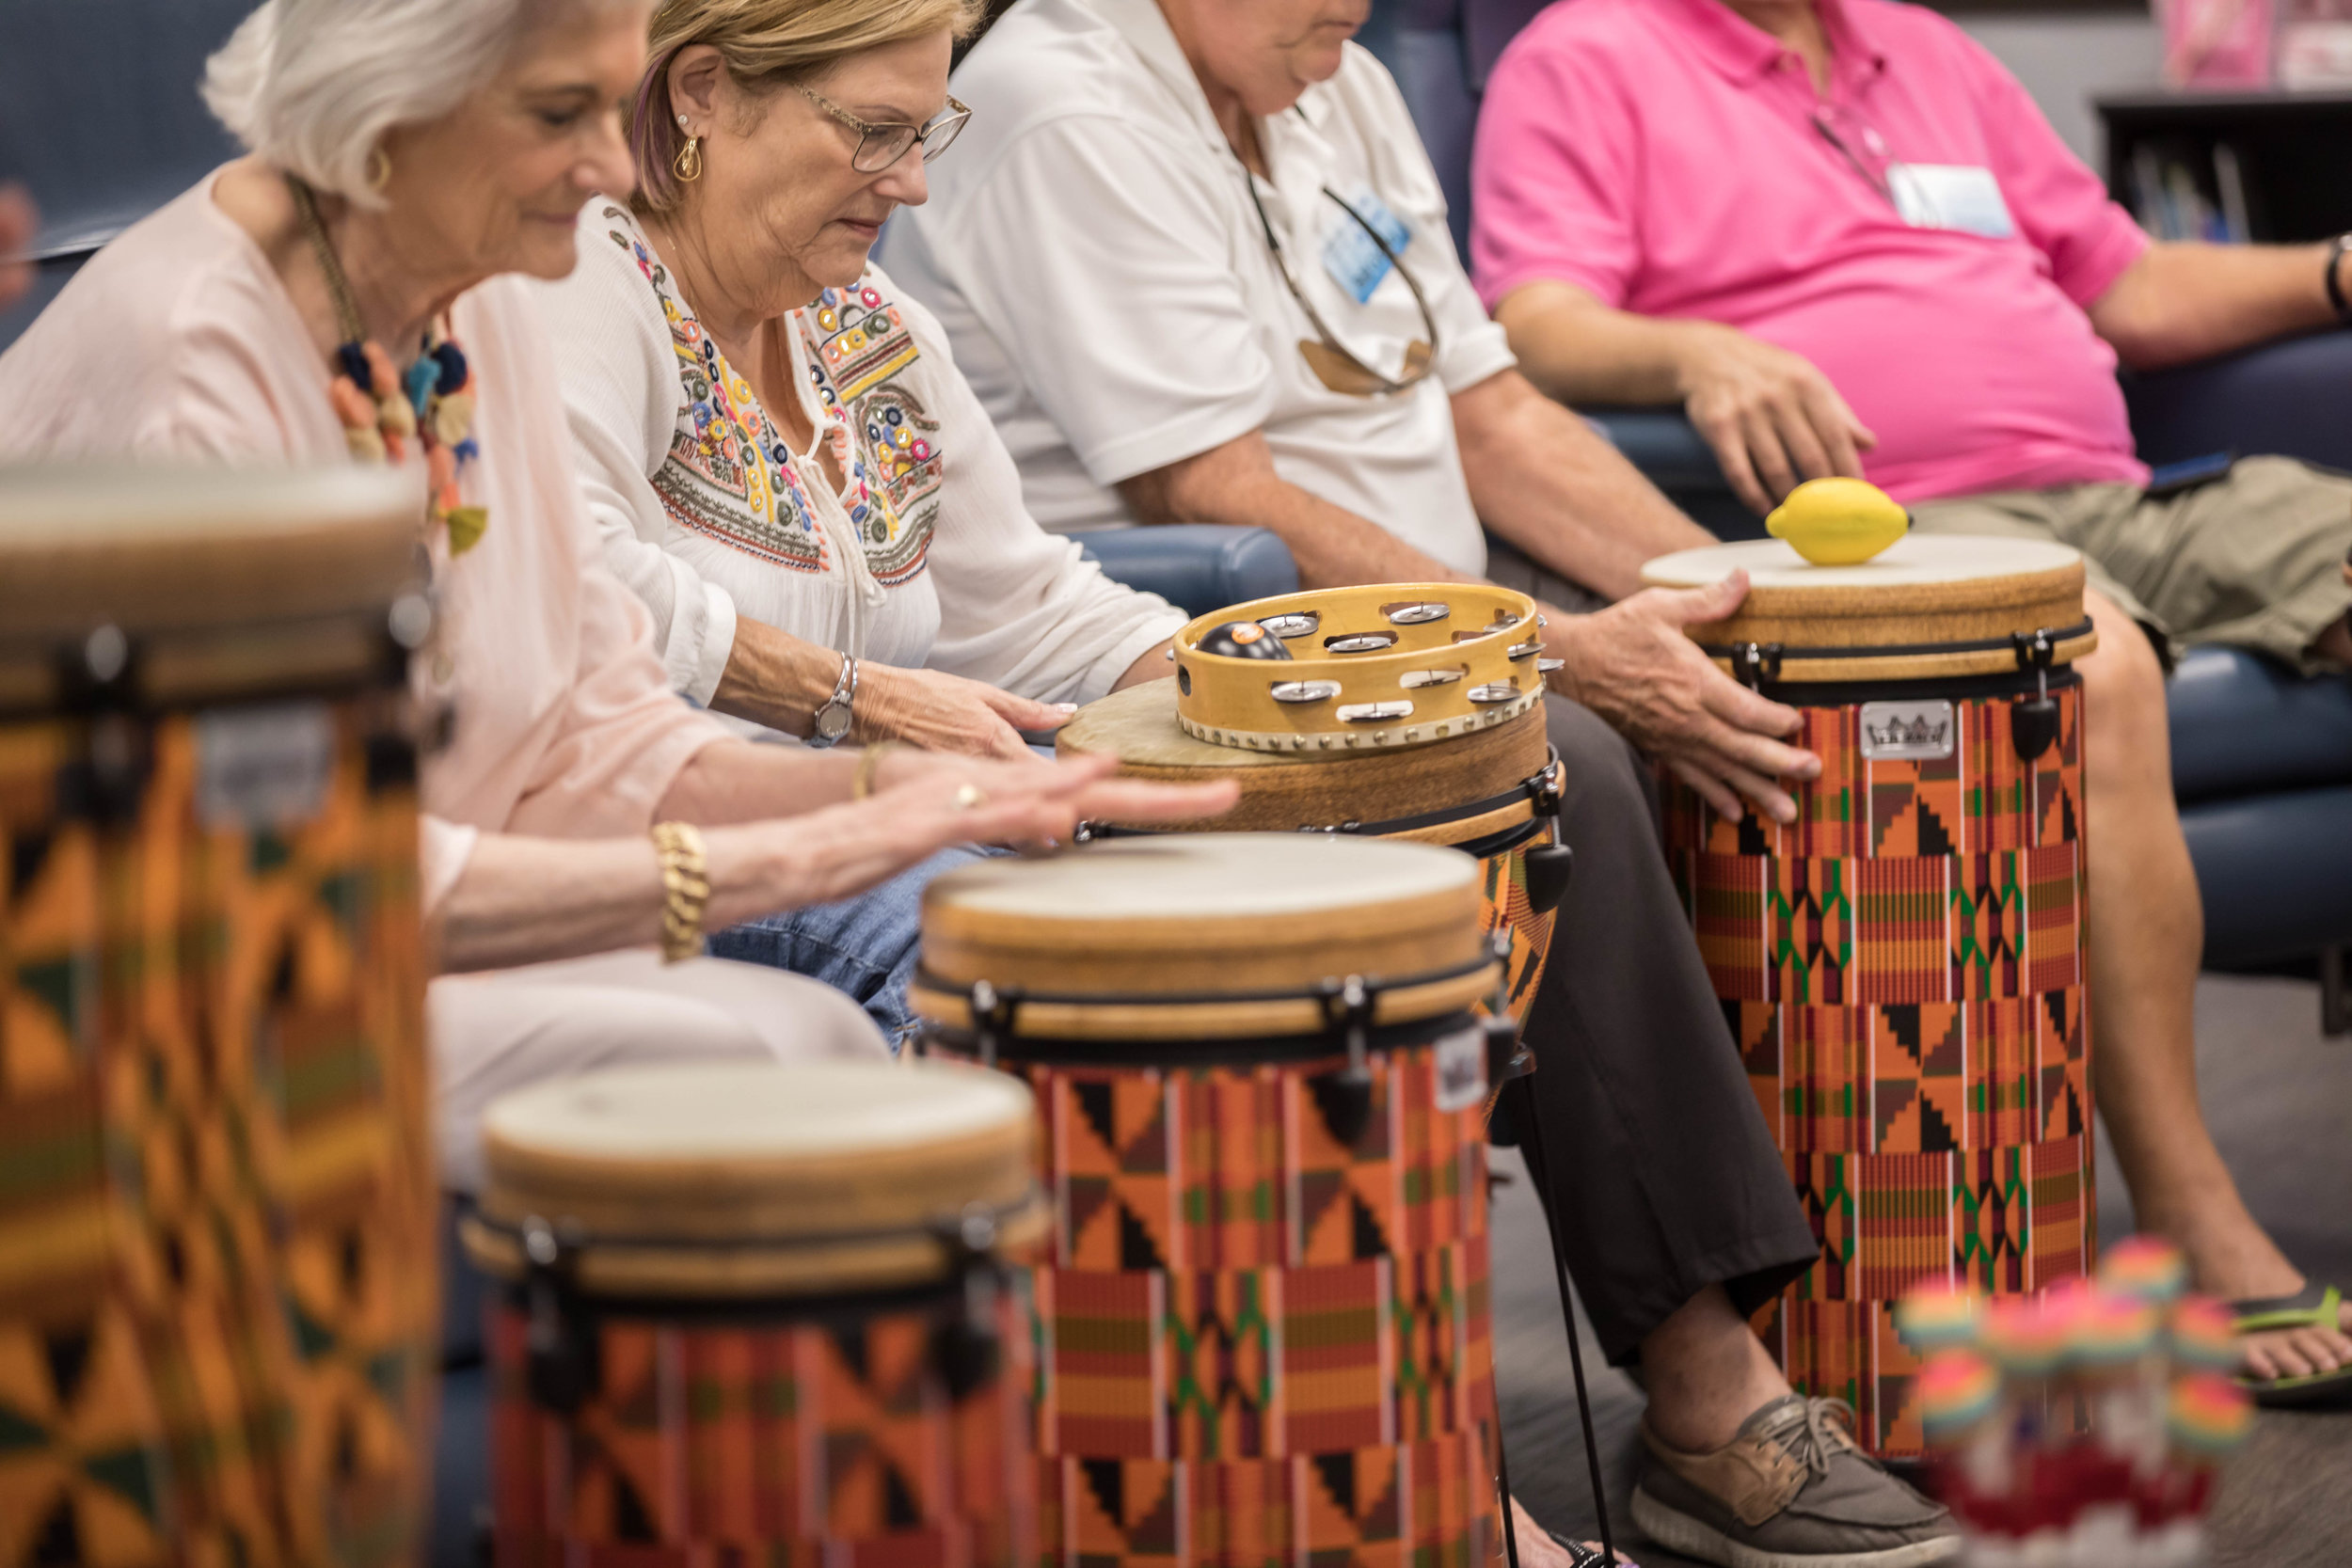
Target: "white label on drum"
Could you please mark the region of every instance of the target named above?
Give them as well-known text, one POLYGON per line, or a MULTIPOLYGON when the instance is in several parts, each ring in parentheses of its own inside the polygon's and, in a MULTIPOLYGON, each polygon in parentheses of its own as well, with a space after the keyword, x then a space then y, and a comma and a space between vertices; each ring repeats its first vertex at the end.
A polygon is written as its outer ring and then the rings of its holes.
POLYGON ((315 816, 324 802, 335 760, 336 737, 331 709, 322 702, 215 710, 198 715, 194 726, 198 755, 196 809, 207 828, 256 828, 304 821, 315 816))
POLYGON ((1866 703, 1861 709, 1861 751, 1866 759, 1914 760, 1950 757, 1954 749, 1954 705, 1947 700, 1866 703))
POLYGON ((1435 1044, 1436 1104, 1440 1113, 1457 1112, 1482 1102, 1487 1091, 1486 1037, 1483 1028, 1473 1027, 1439 1038, 1435 1044))

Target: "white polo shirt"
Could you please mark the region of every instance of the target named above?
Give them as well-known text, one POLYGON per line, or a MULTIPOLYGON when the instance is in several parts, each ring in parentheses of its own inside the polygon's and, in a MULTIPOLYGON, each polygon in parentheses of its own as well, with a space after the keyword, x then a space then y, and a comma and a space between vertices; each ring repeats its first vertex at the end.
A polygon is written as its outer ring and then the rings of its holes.
POLYGON ((929 167, 930 201, 892 218, 879 256, 899 287, 930 306, 1021 469, 1029 511, 1049 529, 1073 532, 1134 521, 1113 484, 1263 429, 1282 478, 1373 521, 1461 572, 1483 572, 1486 547, 1461 469, 1448 397, 1514 365, 1502 335, 1478 302, 1451 243, 1438 184, 1393 80, 1369 53, 1350 43, 1341 71, 1259 129, 1272 180, 1253 183, 1298 287, 1346 350, 1385 374, 1397 375, 1408 343, 1428 334, 1411 292, 1333 194, 1385 229, 1384 209, 1405 230, 1396 254, 1424 294, 1437 325, 1436 373, 1406 392, 1365 398, 1327 389, 1298 350, 1316 332, 1278 269, 1250 194, 1252 182, 1213 119, 1204 95, 1153 0, 1021 0, 955 71, 952 89, 975 113, 952 151, 929 167))

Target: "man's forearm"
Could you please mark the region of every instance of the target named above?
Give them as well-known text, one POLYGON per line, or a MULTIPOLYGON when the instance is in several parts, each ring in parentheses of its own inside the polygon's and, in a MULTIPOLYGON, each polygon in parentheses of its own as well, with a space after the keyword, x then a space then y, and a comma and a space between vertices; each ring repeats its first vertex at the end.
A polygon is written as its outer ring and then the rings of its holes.
POLYGON ((1585 291, 1562 283, 1539 280, 1514 291, 1502 300, 1496 310, 1524 376, 1549 397, 1568 404, 1643 405, 1681 404, 1687 394, 1683 357, 1710 324, 1647 317, 1610 308, 1585 291))
POLYGON ((2088 309, 2092 325, 2130 368, 2153 370, 2227 353, 2275 338, 2330 326, 2337 321, 2325 286, 2327 245, 2285 246, 2153 243, 2088 309))
POLYGON ((1641 564, 1657 556, 1714 542, 1711 535, 1692 522, 1575 414, 1547 398, 1517 372, 1504 372, 1454 398, 1454 423, 1473 504, 1484 524, 1538 563, 1613 600, 1639 591, 1641 564))
POLYGON ((1263 528, 1277 534, 1290 549, 1304 585, 1315 588, 1374 582, 1471 580, 1372 522, 1279 477, 1262 436, 1254 433, 1191 458, 1120 483, 1119 490, 1145 523, 1204 523, 1263 528))

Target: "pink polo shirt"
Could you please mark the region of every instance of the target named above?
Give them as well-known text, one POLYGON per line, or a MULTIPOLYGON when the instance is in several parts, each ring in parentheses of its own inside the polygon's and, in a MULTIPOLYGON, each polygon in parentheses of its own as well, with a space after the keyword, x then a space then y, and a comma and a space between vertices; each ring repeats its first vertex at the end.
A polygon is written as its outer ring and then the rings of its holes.
POLYGON ((1541 13, 1503 55, 1488 86, 1475 144, 1471 255, 1477 288, 1490 306, 1529 281, 1558 278, 1633 313, 1719 321, 1803 355, 1824 372, 1880 442, 1865 458, 1867 477, 1902 500, 2106 480, 2142 483, 2110 350, 2084 313, 2139 254, 2147 240, 2056 135, 2022 87, 1982 48, 1937 13, 1887 0, 1817 0, 1834 50, 1833 86, 1819 99, 1798 57, 1717 0, 1567 0, 1541 13), (1907 225, 1882 186, 1887 160, 1989 168, 2014 224, 2009 238, 1907 225), (1822 114, 1855 157, 1821 132, 1822 114))

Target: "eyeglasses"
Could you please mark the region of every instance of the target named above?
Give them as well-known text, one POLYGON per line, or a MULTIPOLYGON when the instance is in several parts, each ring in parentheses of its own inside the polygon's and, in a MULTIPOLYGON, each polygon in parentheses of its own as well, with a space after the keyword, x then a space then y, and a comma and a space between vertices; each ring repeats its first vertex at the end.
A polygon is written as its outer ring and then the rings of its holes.
POLYGON ((972 110, 952 97, 947 98, 948 108, 923 127, 901 122, 873 123, 858 118, 803 85, 797 90, 829 115, 861 135, 851 159, 853 168, 864 173, 879 173, 893 166, 920 141, 926 163, 946 152, 970 118, 972 110))
POLYGON ((1406 345, 1399 373, 1391 377, 1374 368, 1346 348, 1325 323, 1293 276, 1247 166, 1243 164, 1244 178, 1266 244, 1286 287, 1306 315, 1319 341, 1299 340, 1297 346, 1310 369, 1327 388, 1342 395, 1366 397, 1403 392, 1430 375, 1439 331, 1422 291, 1385 236, 1353 206, 1325 185, 1321 193, 1339 206, 1369 237, 1405 282, 1420 312, 1426 336, 1406 345))

